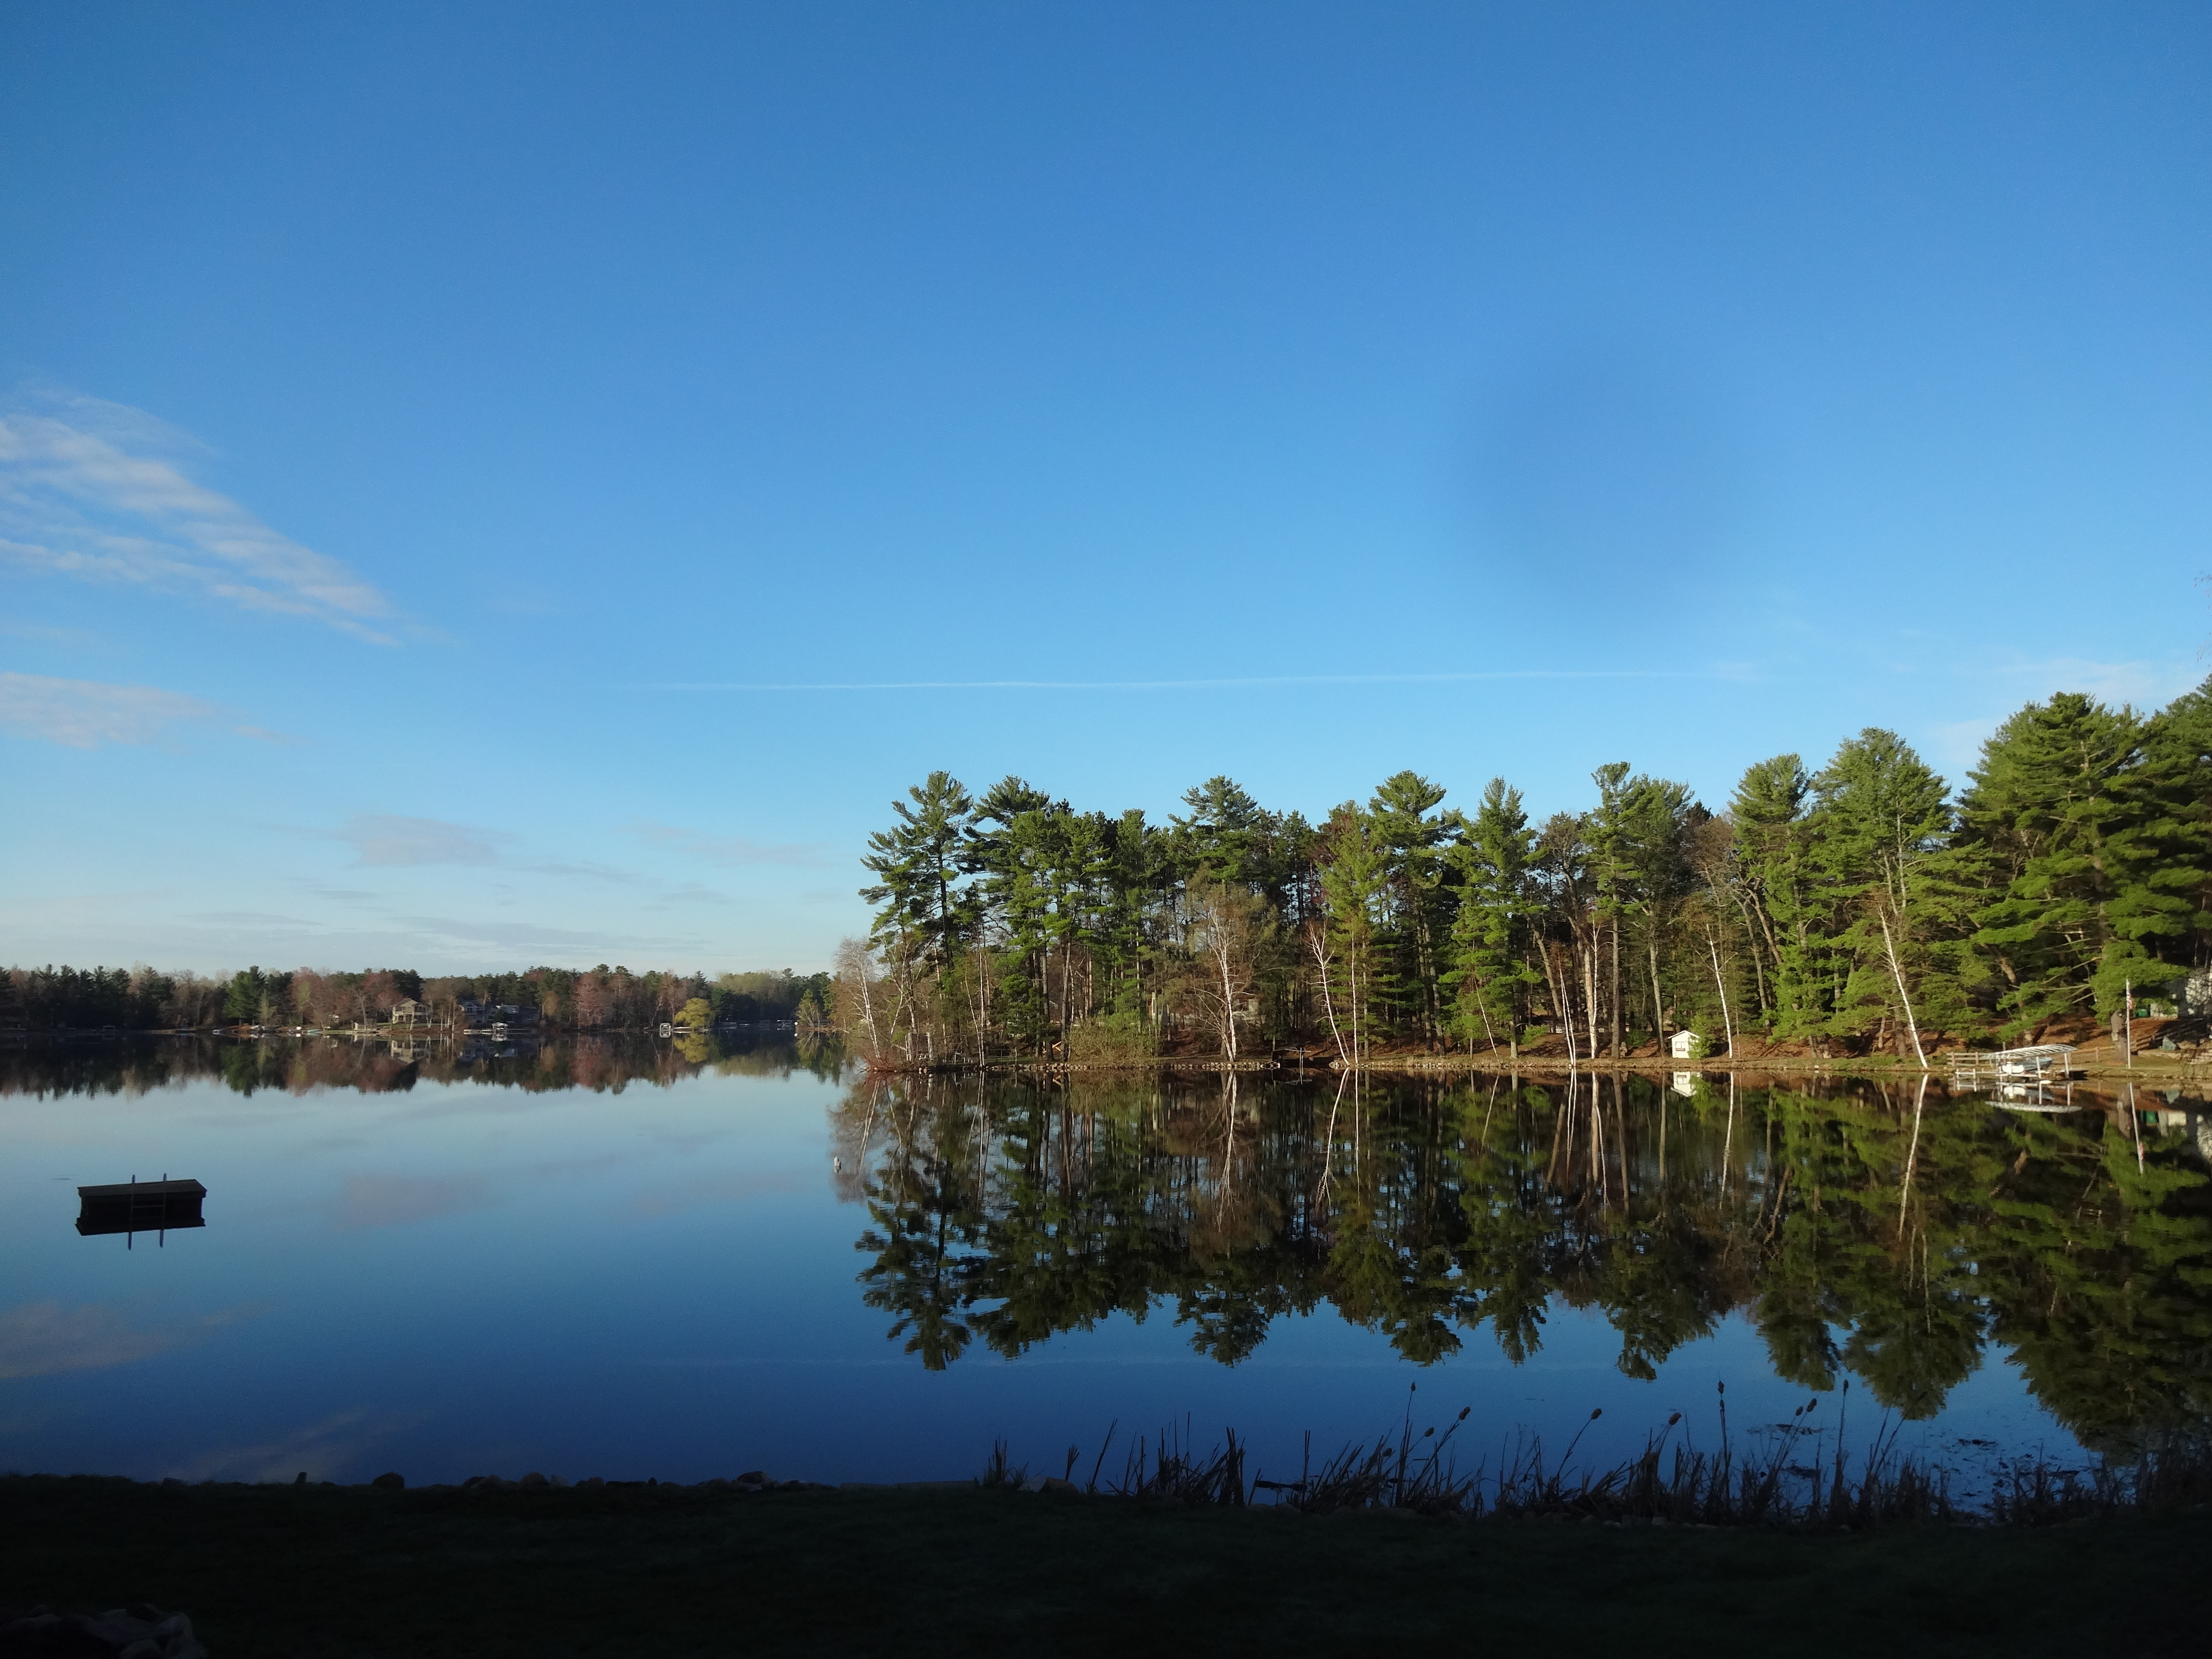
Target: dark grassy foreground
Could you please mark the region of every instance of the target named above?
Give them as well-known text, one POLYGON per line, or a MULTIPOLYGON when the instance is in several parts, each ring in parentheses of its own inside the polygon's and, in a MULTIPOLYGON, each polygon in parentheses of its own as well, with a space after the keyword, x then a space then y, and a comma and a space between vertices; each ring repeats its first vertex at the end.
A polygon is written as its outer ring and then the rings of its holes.
POLYGON ((273 1486, 147 1486, 109 1479, 0 1479, 0 1606, 97 1608, 143 1600, 186 1611, 216 1659, 255 1656, 876 1653, 1377 1652, 1507 1644, 1632 1654, 2203 1654, 2212 1640, 2212 1517, 2202 1512, 2038 1528, 1899 1525, 1858 1534, 1423 1519, 1376 1512, 1305 1517, 1261 1510, 1157 1508, 1130 1500, 988 1490, 726 1492, 676 1487, 470 1492, 273 1486))

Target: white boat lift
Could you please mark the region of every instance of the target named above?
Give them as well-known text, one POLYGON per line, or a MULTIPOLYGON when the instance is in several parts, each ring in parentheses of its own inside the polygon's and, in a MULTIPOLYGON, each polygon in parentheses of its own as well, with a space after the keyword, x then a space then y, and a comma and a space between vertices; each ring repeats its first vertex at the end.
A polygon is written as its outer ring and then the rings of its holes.
POLYGON ((2039 1085, 2064 1079, 2073 1074, 2073 1044, 2042 1044, 1996 1051, 1960 1051, 1950 1055, 1953 1085, 1961 1087, 2039 1085))

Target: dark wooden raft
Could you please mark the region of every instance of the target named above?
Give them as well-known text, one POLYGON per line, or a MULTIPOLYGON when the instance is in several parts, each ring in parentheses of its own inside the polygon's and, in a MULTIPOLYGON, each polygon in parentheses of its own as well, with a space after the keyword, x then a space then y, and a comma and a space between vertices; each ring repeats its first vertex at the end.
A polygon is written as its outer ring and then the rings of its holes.
POLYGON ((202 1207, 206 1188, 196 1180, 167 1180, 79 1187, 81 1212, 75 1226, 85 1236, 167 1231, 204 1226, 202 1207))

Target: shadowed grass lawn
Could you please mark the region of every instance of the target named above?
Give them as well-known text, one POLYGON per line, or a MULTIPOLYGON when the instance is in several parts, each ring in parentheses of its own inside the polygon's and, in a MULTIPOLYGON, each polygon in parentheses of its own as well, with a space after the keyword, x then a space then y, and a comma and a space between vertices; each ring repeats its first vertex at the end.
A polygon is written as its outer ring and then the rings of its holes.
POLYGON ((102 1479, 0 1479, 0 1605, 93 1608, 143 1600, 188 1612, 216 1659, 296 1655, 1139 1654, 1159 1649, 1286 1654, 1460 1650, 1503 1641, 1540 1653, 1607 1644, 1620 1654, 2204 1654, 2212 1644, 2212 1517, 2094 1522, 2045 1530, 1901 1527, 1863 1536, 1535 1523, 1456 1523, 1373 1514, 1305 1519, 1256 1510, 1152 1509, 1119 1500, 976 1490, 732 1493, 672 1487, 468 1493, 276 1486, 161 1487, 102 1479))

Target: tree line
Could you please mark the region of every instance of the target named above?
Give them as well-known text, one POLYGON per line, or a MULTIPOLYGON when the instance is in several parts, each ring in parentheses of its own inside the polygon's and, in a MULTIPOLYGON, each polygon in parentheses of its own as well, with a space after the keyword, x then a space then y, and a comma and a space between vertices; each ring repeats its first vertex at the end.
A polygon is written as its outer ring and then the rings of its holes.
POLYGON ((1689 1030, 1713 1049, 1786 1045, 1818 1055, 1932 1053, 1938 1045, 2022 1042, 2118 1021, 2130 996, 2195 1007, 2184 985, 2212 962, 2212 681, 2148 715, 2069 692, 2025 707, 1998 728, 1957 793, 1893 732, 1867 728, 1814 769, 1790 753, 1751 764, 1717 812, 1686 786, 1615 763, 1597 768, 1585 805, 1533 819, 1518 789, 1493 777, 1469 810, 1447 805, 1444 787, 1407 769, 1316 821, 1263 806, 1226 776, 1193 787, 1169 821, 1077 808, 1015 776, 975 794, 944 770, 913 787, 867 846, 872 933, 840 948, 835 1006, 850 1040, 878 1064, 1006 1057, 1115 1058, 1195 1045, 1235 1059, 1256 1047, 1316 1046, 1352 1064, 1393 1048, 1621 1057, 1689 1030))
POLYGON ((828 974, 798 975, 788 969, 707 975, 663 970, 638 973, 603 963, 588 971, 546 967, 482 975, 426 976, 410 969, 264 971, 258 964, 225 976, 134 969, 10 968, 0 980, 0 1023, 36 1030, 203 1029, 221 1024, 335 1026, 383 1024, 403 1000, 425 1004, 439 1021, 455 1020, 464 1002, 531 1008, 545 1024, 565 1029, 604 1030, 647 1028, 673 1018, 695 1000, 703 1002, 715 1022, 745 1024, 785 1018, 806 1026, 823 1022, 830 984, 828 974))

